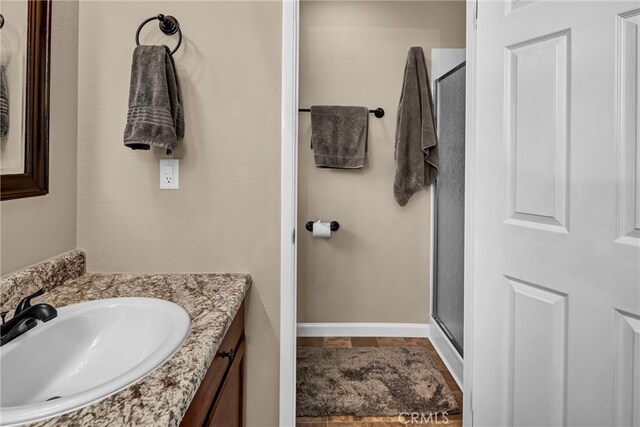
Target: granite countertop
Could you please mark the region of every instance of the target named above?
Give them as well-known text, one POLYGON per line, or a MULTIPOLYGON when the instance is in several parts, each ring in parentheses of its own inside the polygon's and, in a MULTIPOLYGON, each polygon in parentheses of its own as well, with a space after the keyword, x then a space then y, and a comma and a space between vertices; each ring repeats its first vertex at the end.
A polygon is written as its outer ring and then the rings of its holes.
POLYGON ((159 368, 137 383, 103 400, 68 414, 31 424, 33 426, 178 426, 202 380, 251 283, 251 275, 234 273, 190 274, 84 274, 85 256, 84 252, 76 250, 5 278, 0 283, 0 291, 3 296, 1 309, 14 308, 20 298, 44 286, 48 291, 41 297, 34 299, 34 303, 47 302, 56 308, 84 301, 117 297, 148 297, 159 298, 179 304, 189 313, 191 320, 191 329, 185 342, 175 355, 159 368))

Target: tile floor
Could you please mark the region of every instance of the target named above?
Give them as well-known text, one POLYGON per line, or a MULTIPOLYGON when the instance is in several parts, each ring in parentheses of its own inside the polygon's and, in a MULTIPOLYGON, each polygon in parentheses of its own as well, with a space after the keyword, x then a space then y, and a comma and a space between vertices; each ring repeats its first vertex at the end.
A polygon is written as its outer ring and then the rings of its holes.
MULTIPOLYGON (((433 347, 429 339, 419 338, 409 338, 343 337, 298 337, 297 342, 297 347, 383 347, 406 346, 418 346, 426 348, 432 360, 453 392, 460 408, 462 408, 462 392, 433 347)), ((364 417, 342 416, 320 417, 297 417, 297 427, 402 427, 418 425, 438 425, 456 427, 462 427, 462 412, 454 415, 448 415, 447 420, 440 418, 436 422, 426 423, 411 423, 409 418, 401 421, 398 417, 364 417)))

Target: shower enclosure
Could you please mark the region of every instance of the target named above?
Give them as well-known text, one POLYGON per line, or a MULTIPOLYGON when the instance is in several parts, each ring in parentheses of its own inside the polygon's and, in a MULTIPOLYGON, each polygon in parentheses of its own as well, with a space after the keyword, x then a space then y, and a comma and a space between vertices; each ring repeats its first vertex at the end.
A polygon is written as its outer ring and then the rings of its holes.
POLYGON ((465 157, 465 63, 463 62, 437 79, 434 85, 434 92, 440 163, 439 175, 435 185, 434 208, 434 236, 432 310, 432 316, 462 358, 463 355, 464 273, 464 219, 465 157))

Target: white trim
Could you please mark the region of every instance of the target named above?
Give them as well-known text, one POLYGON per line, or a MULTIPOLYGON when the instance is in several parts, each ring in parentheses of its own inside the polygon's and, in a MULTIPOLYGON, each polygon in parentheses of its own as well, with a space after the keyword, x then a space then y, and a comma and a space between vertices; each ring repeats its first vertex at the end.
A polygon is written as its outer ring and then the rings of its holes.
POLYGON ((430 335, 430 324, 400 323, 298 323, 297 328, 298 337, 405 337, 428 338, 430 335))
POLYGON ((432 317, 429 324, 429 338, 434 347, 458 385, 463 390, 463 379, 464 363, 462 358, 440 326, 432 317))
POLYGON ((475 142, 476 122, 476 55, 477 51, 476 40, 476 19, 478 15, 479 0, 467 0, 466 39, 466 119, 465 134, 466 138, 465 147, 465 204, 464 283, 464 342, 463 405, 463 427, 473 427, 473 368, 474 346, 474 294, 473 290, 474 278, 474 243, 475 188, 476 152, 475 142))
POLYGON ((282 54, 281 147, 281 211, 280 314, 279 416, 279 426, 295 426, 296 362, 296 249, 294 237, 297 218, 297 158, 298 106, 298 0, 282 0, 282 54))

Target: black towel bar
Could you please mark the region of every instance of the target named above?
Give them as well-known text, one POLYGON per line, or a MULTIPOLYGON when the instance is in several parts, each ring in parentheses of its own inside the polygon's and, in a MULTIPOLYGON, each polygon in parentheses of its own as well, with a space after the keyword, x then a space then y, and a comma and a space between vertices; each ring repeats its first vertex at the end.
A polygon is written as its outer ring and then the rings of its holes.
MULTIPOLYGON (((382 108, 377 108, 373 110, 369 110, 369 114, 370 113, 374 114, 376 118, 380 118, 384 117, 385 113, 384 109, 382 108)), ((312 110, 308 109, 300 109, 297 111, 302 112, 309 112, 312 110)))

